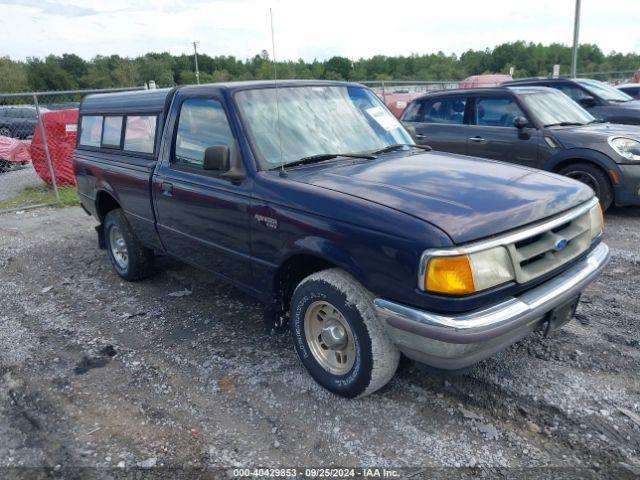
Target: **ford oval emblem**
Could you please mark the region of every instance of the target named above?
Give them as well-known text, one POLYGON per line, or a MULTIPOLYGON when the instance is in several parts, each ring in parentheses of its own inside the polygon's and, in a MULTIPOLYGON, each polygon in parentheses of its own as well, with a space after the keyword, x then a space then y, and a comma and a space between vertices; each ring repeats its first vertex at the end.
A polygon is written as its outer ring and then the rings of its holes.
POLYGON ((557 241, 554 246, 555 251, 560 251, 564 249, 567 246, 568 242, 567 240, 563 238, 557 241))

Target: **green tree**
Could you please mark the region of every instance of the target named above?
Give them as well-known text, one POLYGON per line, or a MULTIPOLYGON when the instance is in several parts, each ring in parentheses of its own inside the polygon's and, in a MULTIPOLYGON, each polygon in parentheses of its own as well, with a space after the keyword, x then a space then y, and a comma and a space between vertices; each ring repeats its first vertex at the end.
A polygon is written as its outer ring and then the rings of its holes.
POLYGON ((27 74, 27 68, 25 64, 21 62, 17 62, 12 60, 7 57, 0 57, 0 92, 10 93, 27 91, 30 89, 27 74))

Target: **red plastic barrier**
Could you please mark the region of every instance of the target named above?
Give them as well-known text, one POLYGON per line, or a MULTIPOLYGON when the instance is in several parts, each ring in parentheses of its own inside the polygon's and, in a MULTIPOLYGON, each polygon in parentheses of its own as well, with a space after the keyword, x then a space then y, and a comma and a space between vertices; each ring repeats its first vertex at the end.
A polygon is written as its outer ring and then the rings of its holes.
POLYGON ((28 162, 31 160, 29 152, 29 143, 10 137, 0 136, 0 161, 19 164, 28 162))
MULTIPOLYGON (((51 157, 54 173, 58 186, 75 186, 75 176, 73 168, 73 153, 75 148, 78 118, 78 109, 42 112, 42 119, 48 143, 49 152, 51 157)), ((46 158, 44 146, 39 126, 37 124, 30 149, 33 166, 38 174, 46 183, 51 184, 50 172, 46 158)))

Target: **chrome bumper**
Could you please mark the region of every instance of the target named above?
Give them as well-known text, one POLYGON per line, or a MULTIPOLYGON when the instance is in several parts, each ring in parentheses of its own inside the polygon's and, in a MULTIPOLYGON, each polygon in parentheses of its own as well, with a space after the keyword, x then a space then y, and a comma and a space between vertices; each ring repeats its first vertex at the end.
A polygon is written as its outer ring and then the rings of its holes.
POLYGON ((610 254, 607 244, 601 243, 578 263, 559 275, 517 297, 513 297, 491 307, 461 314, 443 314, 424 311, 379 298, 374 300, 378 315, 383 321, 391 338, 405 355, 438 368, 457 369, 471 365, 516 342, 538 327, 549 311, 564 304, 581 293, 589 283, 595 279, 608 262, 610 254))

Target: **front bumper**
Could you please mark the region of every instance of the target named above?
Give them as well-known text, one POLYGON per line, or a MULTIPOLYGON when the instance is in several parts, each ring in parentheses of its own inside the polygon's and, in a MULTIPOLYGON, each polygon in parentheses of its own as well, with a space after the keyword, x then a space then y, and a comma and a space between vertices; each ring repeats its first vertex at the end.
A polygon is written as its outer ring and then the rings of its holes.
POLYGON ((614 185, 615 203, 619 206, 625 206, 640 205, 640 164, 626 165, 618 165, 621 173, 619 183, 614 185))
POLYGON ((607 263, 610 257, 608 245, 601 243, 583 259, 564 272, 517 297, 512 297, 496 305, 466 313, 449 315, 424 311, 379 298, 374 300, 375 307, 393 341, 406 356, 434 367, 452 370, 464 368, 486 358, 516 342, 541 326, 549 312, 576 297, 596 278, 607 263))

